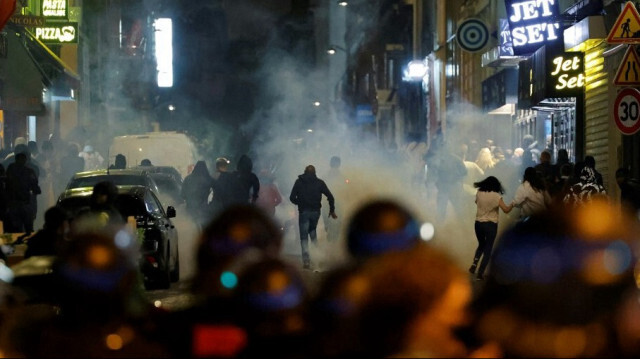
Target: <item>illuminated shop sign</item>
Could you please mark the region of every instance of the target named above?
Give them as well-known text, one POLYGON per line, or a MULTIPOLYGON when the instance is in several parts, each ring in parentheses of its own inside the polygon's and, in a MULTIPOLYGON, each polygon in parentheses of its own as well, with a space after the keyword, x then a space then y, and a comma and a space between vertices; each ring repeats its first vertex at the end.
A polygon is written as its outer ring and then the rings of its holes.
POLYGON ((553 54, 548 53, 546 59, 546 68, 548 73, 547 80, 547 97, 563 97, 574 96, 582 93, 585 85, 584 66, 584 57, 582 52, 564 52, 553 54))
POLYGON ((68 19, 68 0, 42 0, 41 5, 41 16, 51 19, 68 19))
POLYGON ((37 27, 34 29, 36 38, 46 44, 58 44, 77 43, 77 23, 65 23, 63 24, 50 24, 46 26, 41 27, 37 27))
POLYGON ((501 57, 510 56, 514 56, 513 43, 509 26, 507 19, 499 19, 499 27, 500 31, 499 36, 499 56, 501 57))
POLYGON ((546 44, 559 41, 561 42, 563 38, 563 30, 557 21, 559 13, 558 0, 505 0, 506 7, 509 25, 511 30, 512 44, 515 55, 521 55, 530 54, 542 46, 546 44))
POLYGON ((578 97, 584 94, 586 80, 584 73, 585 68, 583 52, 564 52, 563 47, 543 46, 525 60, 521 61, 519 66, 518 103, 518 109, 528 109, 546 99, 555 98, 578 97))

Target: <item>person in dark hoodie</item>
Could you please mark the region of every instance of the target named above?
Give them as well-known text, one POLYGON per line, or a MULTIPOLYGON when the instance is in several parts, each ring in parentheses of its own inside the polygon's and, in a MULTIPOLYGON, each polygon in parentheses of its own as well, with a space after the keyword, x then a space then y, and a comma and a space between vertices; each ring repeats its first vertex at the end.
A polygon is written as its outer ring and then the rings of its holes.
POLYGON ((110 167, 109 165, 109 169, 126 169, 126 157, 122 154, 117 154, 115 158, 115 162, 110 167))
POLYGON ((227 208, 233 205, 240 204, 255 204, 258 197, 258 193, 260 188, 260 183, 256 174, 252 172, 253 166, 252 160, 247 155, 242 155, 238 161, 237 168, 233 173, 225 172, 221 172, 214 189, 214 198, 219 199, 222 204, 223 208, 227 208))
POLYGON ((210 175, 205 162, 201 160, 196 163, 192 172, 183 181, 181 196, 185 200, 187 212, 191 217, 200 230, 210 219, 208 201, 208 196, 214 184, 214 180, 210 175))
POLYGON ((322 195, 326 196, 329 203, 329 217, 336 219, 334 198, 325 182, 317 177, 314 165, 308 165, 305 169, 304 173, 298 177, 293 187, 289 198, 292 203, 298 206, 299 218, 298 216, 303 264, 303 269, 310 269, 311 263, 308 247, 308 239, 310 238, 315 244, 317 240, 316 228, 319 220, 320 214, 322 195))

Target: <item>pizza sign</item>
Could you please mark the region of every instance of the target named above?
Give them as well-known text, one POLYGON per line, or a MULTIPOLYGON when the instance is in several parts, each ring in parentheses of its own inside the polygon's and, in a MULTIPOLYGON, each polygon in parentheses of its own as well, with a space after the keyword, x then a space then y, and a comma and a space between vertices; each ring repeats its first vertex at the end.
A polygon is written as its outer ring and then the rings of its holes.
POLYGON ((52 24, 47 26, 35 28, 35 37, 44 43, 49 44, 54 44, 77 43, 77 23, 67 23, 65 24, 52 24))

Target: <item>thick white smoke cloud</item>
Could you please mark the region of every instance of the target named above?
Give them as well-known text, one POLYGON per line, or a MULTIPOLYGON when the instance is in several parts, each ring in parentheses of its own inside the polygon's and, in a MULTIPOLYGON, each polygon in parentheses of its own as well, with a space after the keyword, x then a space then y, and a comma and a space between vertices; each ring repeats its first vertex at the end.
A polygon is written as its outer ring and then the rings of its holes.
MULTIPOLYGON (((294 219, 297 209, 288 200, 291 188, 295 180, 309 163, 316 166, 319 178, 324 178, 329 168, 329 161, 332 156, 339 156, 342 160, 341 170, 349 182, 345 190, 333 189, 344 233, 349 219, 360 206, 369 201, 381 198, 392 198, 404 205, 421 221, 432 221, 435 225, 436 231, 433 243, 446 249, 463 265, 468 265, 477 244, 473 230, 475 205, 471 196, 467 198, 463 216, 457 216, 450 208, 446 223, 436 223, 436 193, 433 187, 426 188, 424 175, 418 183, 412 183, 412 174, 423 165, 420 161, 427 151, 427 144, 397 143, 398 151, 392 154, 377 141, 375 128, 370 125, 354 125, 350 114, 331 104, 328 94, 335 84, 330 82, 327 69, 322 65, 316 66, 276 46, 278 40, 272 37, 261 56, 252 87, 260 94, 255 102, 256 108, 249 122, 239 128, 242 133, 252 134, 253 141, 245 143, 236 142, 231 134, 238 129, 228 125, 229 119, 216 118, 216 114, 204 114, 190 105, 193 99, 177 97, 174 102, 176 106, 174 122, 177 128, 183 122, 192 124, 188 130, 197 131, 201 150, 200 157, 206 161, 211 173, 216 156, 226 156, 235 161, 243 153, 249 154, 254 161, 254 172, 258 173, 264 168, 272 169, 284 200, 277 210, 277 217, 282 222, 294 219), (320 101, 320 106, 314 106, 314 101, 320 101)), ((472 140, 482 144, 487 139, 493 139, 498 146, 508 147, 508 127, 496 123, 496 117, 487 115, 470 104, 449 105, 445 132, 448 142, 454 145, 472 140)), ((268 34, 274 36, 276 32, 258 32, 258 23, 270 28, 279 20, 272 10, 261 6, 233 5, 227 2, 230 39, 234 41, 262 35, 266 42, 268 34), (240 33, 245 28, 253 34, 240 33), (248 21, 254 25, 245 27, 248 21)), ((128 133, 139 133, 141 129, 124 120, 139 115, 138 110, 124 110, 119 123, 104 124, 92 131, 106 147, 113 136, 128 133)), ((322 247, 311 251, 330 264, 345 257, 345 246, 329 247, 323 242, 325 236, 321 220, 318 229, 322 247)), ((287 234, 285 252, 299 256, 300 246, 295 225, 287 234)), ((358 15, 358 27, 365 31, 376 25, 368 21, 376 18, 377 5, 365 8, 372 13, 358 15)), ((510 221, 509 217, 501 222, 501 229, 510 221)), ((468 159, 475 160, 476 153, 469 153, 468 159)), ((111 96, 125 96, 114 90, 111 96)), ((364 36, 355 36, 352 40, 364 39, 364 36)), ((232 163, 230 169, 235 169, 236 163, 232 163)), ((323 198, 323 207, 329 206, 323 198)))
MULTIPOLYGON (((343 234, 353 213, 366 202, 382 198, 391 198, 406 206, 421 221, 431 221, 435 224, 436 232, 433 243, 446 249, 464 266, 471 260, 477 244, 473 230, 475 215, 474 197, 467 197, 463 217, 457 217, 450 207, 446 223, 436 223, 436 212, 435 189, 426 187, 424 175, 418 183, 412 183, 412 175, 416 165, 426 153, 426 144, 398 143, 399 152, 392 154, 375 139, 375 128, 354 124, 351 115, 323 101, 318 108, 312 103, 335 84, 327 83, 326 69, 313 67, 290 54, 275 47, 265 55, 260 72, 262 94, 275 101, 257 110, 252 120, 246 127, 247 131, 256 133, 258 140, 252 144, 252 151, 259 166, 266 161, 276 162, 276 182, 286 200, 276 209, 279 221, 295 220, 296 208, 287 200, 295 180, 309 164, 314 165, 320 178, 324 177, 329 169, 329 161, 332 156, 339 156, 342 160, 341 171, 349 181, 344 190, 332 189, 338 205, 343 234)), ((451 121, 447 134, 449 143, 456 144, 472 138, 480 142, 488 139, 479 136, 496 134, 489 121, 494 119, 471 106, 454 106, 447 116, 451 121)), ((318 230, 321 246, 317 249, 311 246, 312 253, 327 265, 345 258, 345 246, 327 246, 321 219, 318 230)), ((293 255, 300 254, 299 235, 294 227, 285 240, 285 251, 293 255)), ((323 197, 323 207, 329 206, 323 197)), ((254 167, 255 173, 261 169, 254 167)))

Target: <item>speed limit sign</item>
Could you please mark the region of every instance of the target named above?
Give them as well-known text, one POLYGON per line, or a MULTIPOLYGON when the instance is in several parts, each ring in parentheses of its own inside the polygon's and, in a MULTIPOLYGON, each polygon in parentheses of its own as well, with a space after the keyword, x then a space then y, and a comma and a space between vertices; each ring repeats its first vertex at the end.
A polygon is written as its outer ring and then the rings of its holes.
POLYGON ((619 130, 626 135, 631 135, 637 132, 640 128, 640 91, 634 88, 624 88, 617 96, 614 105, 614 120, 619 130))

